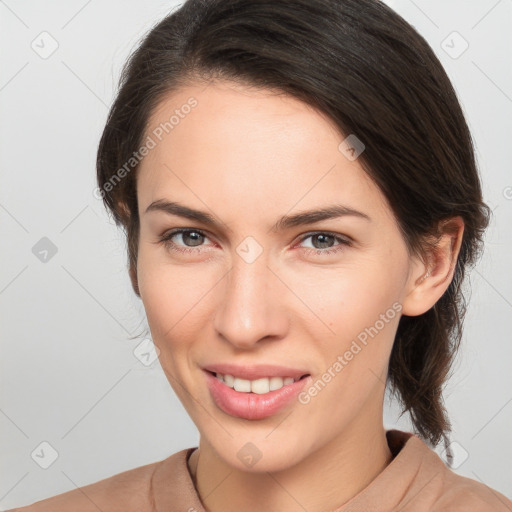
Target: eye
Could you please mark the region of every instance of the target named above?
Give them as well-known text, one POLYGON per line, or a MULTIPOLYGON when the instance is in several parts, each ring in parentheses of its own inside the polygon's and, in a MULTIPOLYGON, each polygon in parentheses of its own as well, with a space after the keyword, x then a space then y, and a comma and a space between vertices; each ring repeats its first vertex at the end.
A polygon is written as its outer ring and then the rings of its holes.
POLYGON ((164 244, 164 246, 170 250, 185 253, 189 253, 193 252, 196 253, 201 251, 200 248, 205 239, 208 239, 205 233, 197 229, 178 228, 169 232, 160 237, 160 241, 164 244), (185 245, 181 245, 172 240, 175 238, 181 238, 182 242, 185 242, 185 245))
POLYGON ((308 234, 301 239, 301 243, 310 238, 312 242, 312 247, 306 249, 306 253, 309 255, 331 255, 342 251, 346 246, 350 246, 351 242, 348 238, 335 234, 327 232, 317 232, 308 234), (338 242, 337 246, 332 244, 338 242))
MULTIPOLYGON (((159 238, 160 240, 168 250, 184 253, 199 253, 204 243, 208 238, 204 232, 198 229, 186 228, 179 228, 168 232, 159 238), (183 245, 172 239, 178 240, 181 238, 183 245)), ((318 232, 314 233, 310 233, 302 237, 300 244, 309 239, 313 242, 311 247, 306 247, 305 251, 307 255, 320 256, 332 255, 341 251, 346 247, 351 245, 351 240, 337 234, 326 232, 318 232)))

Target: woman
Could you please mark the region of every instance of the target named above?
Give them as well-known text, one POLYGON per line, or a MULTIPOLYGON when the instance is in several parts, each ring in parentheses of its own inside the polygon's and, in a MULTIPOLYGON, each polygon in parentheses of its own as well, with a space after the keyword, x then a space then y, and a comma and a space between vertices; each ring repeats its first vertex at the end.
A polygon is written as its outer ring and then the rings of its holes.
POLYGON ((431 448, 443 441, 449 455, 450 424, 440 394, 461 338, 464 307, 461 286, 466 269, 476 262, 490 210, 483 201, 470 134, 451 83, 426 41, 393 10, 374 0, 190 0, 154 27, 128 61, 98 149, 98 193, 127 235, 130 275, 135 293, 141 298, 164 373, 200 432, 200 446, 18 510, 37 511, 274 511, 509 510, 512 502, 486 485, 453 473, 431 448), (416 433, 383 429, 383 397, 387 383, 410 414, 416 433))

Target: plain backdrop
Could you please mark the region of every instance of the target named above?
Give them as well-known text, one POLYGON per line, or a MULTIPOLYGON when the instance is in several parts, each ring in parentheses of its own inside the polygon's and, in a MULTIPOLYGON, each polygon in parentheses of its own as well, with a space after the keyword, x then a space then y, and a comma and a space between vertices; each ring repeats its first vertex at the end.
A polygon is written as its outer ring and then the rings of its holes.
MULTIPOLYGON (((163 458, 198 443, 198 432, 165 378, 157 360, 150 364, 137 356, 144 352, 143 338, 128 339, 146 326, 142 304, 132 292, 126 268, 125 240, 94 195, 96 149, 117 85, 120 68, 143 34, 179 3, 159 1, 83 0, 40 2, 1 0, 0 5, 0 36, 2 49, 0 67, 0 215, 1 243, 0 290, 1 331, 0 404, 0 510, 24 505, 163 458)), ((484 187, 484 198, 495 213, 487 233, 485 254, 472 273, 466 288, 471 291, 462 349, 444 394, 453 425, 452 439, 457 473, 479 480, 512 498, 512 429, 511 340, 512 286, 510 261, 512 213, 512 2, 508 0, 389 0, 390 4, 429 41, 453 82, 473 134, 484 187)), ((396 403, 386 401, 385 426, 409 429, 407 417, 398 418, 396 403)))

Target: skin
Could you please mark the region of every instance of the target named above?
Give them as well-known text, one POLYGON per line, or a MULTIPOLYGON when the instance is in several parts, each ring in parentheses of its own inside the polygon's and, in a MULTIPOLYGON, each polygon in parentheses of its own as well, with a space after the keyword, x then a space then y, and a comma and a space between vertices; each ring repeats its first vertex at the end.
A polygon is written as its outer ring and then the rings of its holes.
POLYGON ((359 333, 373 324, 396 302, 402 306, 401 314, 420 315, 436 303, 451 281, 463 231, 462 219, 453 218, 458 232, 444 235, 426 262, 409 254, 386 199, 355 159, 351 161, 337 148, 344 137, 327 117, 294 98, 227 82, 190 85, 168 95, 151 116, 148 133, 194 96, 199 104, 146 155, 138 170, 137 196, 140 215, 140 235, 137 268, 132 270, 132 279, 137 283, 160 360, 169 381, 200 433, 200 444, 189 460, 189 468, 202 501, 210 512, 278 510, 320 512, 339 507, 367 486, 391 461, 382 420, 386 373, 400 314, 396 314, 341 371, 307 404, 294 402, 274 416, 253 421, 232 417, 218 408, 211 397, 200 367, 215 362, 280 364, 307 369, 315 382, 350 346, 359 333), (274 233, 271 228, 282 215, 339 204, 364 212, 371 220, 348 215, 274 233), (148 205, 162 198, 210 213, 222 225, 219 229, 160 211, 145 212, 148 205), (235 250, 250 235, 264 250, 254 262, 248 264, 235 250), (200 229, 205 238, 177 234, 171 239, 179 248, 194 248, 182 254, 159 240, 173 228, 200 229), (261 459, 249 468, 236 454, 249 441, 261 452, 261 459), (351 238, 351 245, 342 245, 336 239, 311 236, 320 231, 351 238), (330 249, 342 249, 332 255, 323 254, 330 249))

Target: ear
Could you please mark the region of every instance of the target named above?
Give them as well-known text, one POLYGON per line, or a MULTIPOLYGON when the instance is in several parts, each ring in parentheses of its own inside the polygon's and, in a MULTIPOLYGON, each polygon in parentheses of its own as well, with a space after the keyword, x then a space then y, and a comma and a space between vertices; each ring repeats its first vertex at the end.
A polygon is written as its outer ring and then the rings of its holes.
POLYGON ((439 300, 451 283, 455 270, 456 264, 462 241, 464 229, 464 223, 462 217, 458 216, 441 221, 439 227, 440 236, 438 241, 426 256, 426 262, 415 257, 411 266, 406 288, 406 294, 403 300, 402 314, 408 316, 417 316, 426 312, 439 300))
POLYGON ((140 291, 138 286, 137 271, 136 264, 131 264, 129 270, 129 274, 132 286, 133 289, 136 295, 140 298, 140 291))
MULTIPOLYGON (((129 258, 129 276, 131 281, 132 287, 136 295, 140 298, 140 291, 138 286, 137 269, 137 261, 132 261, 131 251, 130 249, 129 258)), ((131 212, 125 201, 118 201, 116 204, 116 209, 122 220, 124 226, 129 225, 131 212)))
POLYGON ((123 222, 123 223, 127 224, 130 218, 131 213, 130 210, 125 201, 117 201, 116 204, 116 210, 118 214, 121 218, 123 222))

